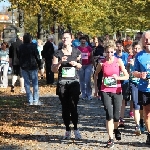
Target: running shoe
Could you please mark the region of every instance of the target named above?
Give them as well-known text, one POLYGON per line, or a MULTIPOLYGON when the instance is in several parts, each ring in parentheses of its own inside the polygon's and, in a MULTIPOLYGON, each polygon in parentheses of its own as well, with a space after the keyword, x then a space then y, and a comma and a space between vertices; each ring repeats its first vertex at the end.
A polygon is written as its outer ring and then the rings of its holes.
POLYGON ((21 88, 20 91, 20 93, 24 94, 25 92, 26 94, 25 88, 21 88))
POLYGON ((134 114, 131 110, 129 113, 130 118, 134 118, 134 114))
POLYGON ((150 134, 148 132, 147 137, 146 144, 150 145, 150 134))
POLYGON ((75 139, 81 139, 81 135, 79 131, 80 130, 74 130, 75 139))
POLYGON ((116 140, 121 140, 121 134, 119 130, 118 129, 114 129, 115 136, 116 140))
POLYGON ((92 100, 92 96, 88 96, 88 100, 92 100))
POLYGON ((124 121, 121 117, 119 121, 119 126, 118 127, 124 128, 125 127, 124 122, 124 121))
POLYGON ((105 148, 113 148, 114 146, 114 140, 113 139, 109 139, 107 142, 107 146, 106 144, 105 148))
POLYGON ((137 136, 141 135, 141 133, 140 126, 136 126, 135 129, 135 133, 137 136))
POLYGON ((141 126, 140 124, 140 130, 143 134, 145 131, 145 126, 141 126))
POLYGON ((63 139, 65 140, 69 140, 71 137, 71 131, 66 131, 64 136, 63 139))

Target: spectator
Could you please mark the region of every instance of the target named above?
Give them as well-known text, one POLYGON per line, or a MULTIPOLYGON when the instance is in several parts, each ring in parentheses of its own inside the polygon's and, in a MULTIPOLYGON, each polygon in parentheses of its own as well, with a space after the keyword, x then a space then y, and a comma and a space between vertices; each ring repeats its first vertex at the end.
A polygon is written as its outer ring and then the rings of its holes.
POLYGON ((40 68, 41 63, 40 61, 40 57, 37 48, 35 44, 31 43, 32 42, 32 38, 30 34, 25 34, 23 37, 23 43, 19 48, 19 52, 18 56, 21 69, 23 78, 24 78, 26 94, 29 104, 30 105, 40 105, 39 98, 38 80, 38 67, 40 68), (30 82, 32 82, 33 90, 33 95, 30 89, 30 82))
POLYGON ((48 38, 48 39, 44 46, 43 45, 42 57, 44 58, 46 67, 46 83, 49 84, 53 84, 54 82, 54 74, 51 70, 52 61, 54 52, 54 48, 52 43, 51 42, 50 38, 48 38))
POLYGON ((2 88, 7 88, 8 84, 8 76, 7 73, 8 75, 9 61, 9 48, 8 50, 9 46, 7 42, 3 42, 1 45, 0 56, 0 77, 2 84, 0 86, 2 88))
POLYGON ((25 93, 24 82, 24 80, 22 76, 20 67, 19 62, 18 56, 17 56, 19 51, 19 47, 23 42, 22 43, 23 39, 23 34, 19 34, 17 40, 16 38, 16 42, 12 43, 12 44, 9 49, 9 53, 10 65, 13 69, 12 83, 11 88, 11 92, 14 92, 14 87, 17 80, 18 75, 20 78, 20 84, 21 90, 20 88, 20 93, 25 93))

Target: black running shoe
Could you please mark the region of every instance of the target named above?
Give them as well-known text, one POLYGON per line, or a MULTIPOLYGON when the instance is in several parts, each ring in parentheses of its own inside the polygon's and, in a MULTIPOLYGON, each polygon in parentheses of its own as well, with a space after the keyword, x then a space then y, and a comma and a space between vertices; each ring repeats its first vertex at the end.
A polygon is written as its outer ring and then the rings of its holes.
POLYGON ((150 134, 148 132, 147 137, 146 144, 150 145, 150 134))
POLYGON ((114 146, 114 140, 113 139, 109 139, 106 146, 104 147, 107 148, 113 148, 114 146))
POLYGON ((115 136, 116 140, 121 140, 121 134, 119 130, 118 129, 114 129, 115 136))
POLYGON ((14 92, 14 86, 12 84, 11 88, 11 92, 14 92))

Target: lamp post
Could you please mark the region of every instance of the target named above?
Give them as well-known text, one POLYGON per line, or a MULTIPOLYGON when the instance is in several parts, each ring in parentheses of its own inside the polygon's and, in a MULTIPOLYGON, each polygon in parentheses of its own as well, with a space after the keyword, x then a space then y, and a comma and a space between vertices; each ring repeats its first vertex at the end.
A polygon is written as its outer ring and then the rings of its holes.
POLYGON ((15 18, 14 13, 14 9, 12 9, 12 23, 15 27, 15 18))
POLYGON ((57 10, 53 10, 53 14, 54 28, 54 32, 55 40, 55 44, 58 45, 58 28, 57 21, 58 11, 57 10))
POLYGON ((43 42, 43 15, 42 6, 40 12, 37 17, 38 19, 38 31, 37 38, 42 40, 43 42))
POLYGON ((23 10, 19 9, 18 11, 19 15, 19 29, 21 33, 24 33, 24 14, 23 10))

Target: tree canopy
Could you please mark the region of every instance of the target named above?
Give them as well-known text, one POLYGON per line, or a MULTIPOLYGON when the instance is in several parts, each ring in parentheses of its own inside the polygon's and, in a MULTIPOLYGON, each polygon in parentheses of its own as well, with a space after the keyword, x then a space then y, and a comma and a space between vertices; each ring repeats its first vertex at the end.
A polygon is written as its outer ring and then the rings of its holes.
POLYGON ((46 29, 48 25, 52 26, 55 20, 58 24, 62 24, 66 27, 69 24, 74 32, 79 31, 85 32, 85 33, 93 35, 102 34, 106 32, 113 33, 117 31, 123 31, 127 29, 141 30, 142 31, 150 28, 150 21, 149 17, 150 9, 150 0, 102 0, 81 0, 83 1, 77 0, 27 0, 9 0, 12 5, 12 8, 19 8, 24 10, 25 16, 25 29, 32 30, 29 32, 35 32, 34 26, 36 29, 37 23, 35 18, 39 12, 40 13, 42 8, 43 14, 43 23, 46 29))

